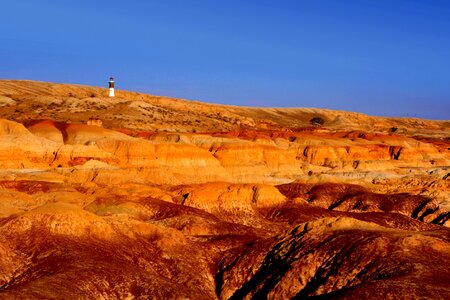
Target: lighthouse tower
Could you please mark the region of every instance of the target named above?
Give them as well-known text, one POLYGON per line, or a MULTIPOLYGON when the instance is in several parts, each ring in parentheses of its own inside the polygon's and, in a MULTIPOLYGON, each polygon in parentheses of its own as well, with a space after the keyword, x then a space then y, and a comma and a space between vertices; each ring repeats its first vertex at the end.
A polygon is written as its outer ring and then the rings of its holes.
POLYGON ((114 83, 114 79, 115 78, 111 77, 109 79, 109 97, 115 97, 114 85, 115 81, 114 83))

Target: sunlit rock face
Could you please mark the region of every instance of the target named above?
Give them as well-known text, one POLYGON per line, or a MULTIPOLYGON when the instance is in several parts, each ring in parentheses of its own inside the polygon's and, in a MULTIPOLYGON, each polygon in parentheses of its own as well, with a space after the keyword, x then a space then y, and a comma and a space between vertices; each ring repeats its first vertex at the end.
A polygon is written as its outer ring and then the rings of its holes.
POLYGON ((232 107, 119 91, 114 99, 107 97, 107 89, 26 81, 0 81, 0 299, 287 299, 328 298, 450 299, 450 121, 382 118, 347 112, 315 109, 269 109, 232 107))

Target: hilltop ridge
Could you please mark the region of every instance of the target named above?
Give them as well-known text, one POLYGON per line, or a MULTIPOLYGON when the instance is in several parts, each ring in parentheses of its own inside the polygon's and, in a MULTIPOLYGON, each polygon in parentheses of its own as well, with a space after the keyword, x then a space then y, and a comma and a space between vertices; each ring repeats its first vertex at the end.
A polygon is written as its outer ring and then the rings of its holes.
POLYGON ((22 121, 29 119, 49 119, 61 121, 67 120, 85 122, 87 117, 101 117, 106 127, 114 128, 126 128, 134 131, 159 130, 193 132, 216 131, 225 131, 245 129, 258 129, 291 130, 319 125, 330 130, 349 129, 370 132, 401 133, 431 135, 430 131, 445 133, 450 127, 450 121, 437 121, 412 118, 400 118, 374 117, 359 113, 313 108, 265 108, 243 107, 212 104, 127 91, 117 90, 115 99, 107 97, 107 89, 80 85, 48 83, 44 82, 11 80, 0 80, 0 101, 3 105, 0 109, 0 114, 6 118, 22 121))

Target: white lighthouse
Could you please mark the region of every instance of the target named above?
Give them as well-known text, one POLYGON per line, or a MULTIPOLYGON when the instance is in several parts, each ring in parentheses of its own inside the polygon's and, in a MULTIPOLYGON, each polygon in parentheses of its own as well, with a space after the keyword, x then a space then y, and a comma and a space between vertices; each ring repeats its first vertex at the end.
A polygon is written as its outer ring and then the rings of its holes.
POLYGON ((114 79, 115 78, 111 77, 109 79, 109 97, 115 97, 114 85, 115 81, 114 83, 114 79))

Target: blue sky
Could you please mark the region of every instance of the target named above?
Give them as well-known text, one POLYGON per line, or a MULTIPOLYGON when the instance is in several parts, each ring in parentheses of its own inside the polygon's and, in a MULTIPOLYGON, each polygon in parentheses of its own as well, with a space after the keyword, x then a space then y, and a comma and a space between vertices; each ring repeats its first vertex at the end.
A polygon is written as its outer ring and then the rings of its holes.
POLYGON ((0 22, 0 78, 26 79, 105 86, 109 75, 115 75, 117 88, 217 103, 252 106, 303 107, 317 107, 355 111, 374 115, 397 116, 413 116, 436 119, 450 119, 450 2, 442 0, 351 0, 270 1, 266 0, 116 1, 13 0, 3 1, 0 22))

